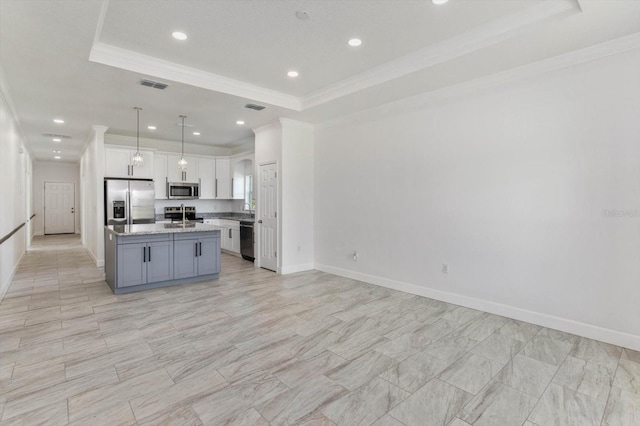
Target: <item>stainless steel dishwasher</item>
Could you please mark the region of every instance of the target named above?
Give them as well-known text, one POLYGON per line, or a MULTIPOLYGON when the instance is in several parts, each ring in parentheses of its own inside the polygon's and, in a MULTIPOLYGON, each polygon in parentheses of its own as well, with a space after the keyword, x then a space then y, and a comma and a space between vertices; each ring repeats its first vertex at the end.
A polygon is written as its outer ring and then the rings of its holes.
POLYGON ((242 257, 245 259, 254 262, 254 222, 246 221, 240 221, 240 248, 242 257))

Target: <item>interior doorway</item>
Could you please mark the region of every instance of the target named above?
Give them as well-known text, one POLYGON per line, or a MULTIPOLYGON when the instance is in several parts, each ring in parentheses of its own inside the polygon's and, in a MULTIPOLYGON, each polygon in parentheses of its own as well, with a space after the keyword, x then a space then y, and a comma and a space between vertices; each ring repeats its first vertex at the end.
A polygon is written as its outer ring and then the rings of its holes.
POLYGON ((274 271, 277 271, 277 248, 278 244, 277 235, 277 167, 277 163, 267 163, 259 166, 259 179, 260 189, 258 211, 257 215, 260 239, 259 243, 260 247, 260 267, 274 271))
POLYGON ((68 182, 45 182, 44 187, 44 235, 57 234, 64 234, 75 233, 75 184, 68 182))

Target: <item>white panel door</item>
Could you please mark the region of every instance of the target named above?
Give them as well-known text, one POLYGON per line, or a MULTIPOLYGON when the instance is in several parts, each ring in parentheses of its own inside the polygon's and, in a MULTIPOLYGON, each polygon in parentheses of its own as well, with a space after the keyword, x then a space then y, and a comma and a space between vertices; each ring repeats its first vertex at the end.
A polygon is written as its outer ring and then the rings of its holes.
POLYGON ((260 183, 260 190, 258 210, 258 221, 260 240, 260 267, 274 271, 277 271, 277 164, 273 164, 261 165, 259 169, 260 183))
POLYGON ((60 182, 45 182, 44 194, 45 198, 44 203, 45 219, 44 234, 52 234, 75 233, 75 187, 74 183, 60 182))

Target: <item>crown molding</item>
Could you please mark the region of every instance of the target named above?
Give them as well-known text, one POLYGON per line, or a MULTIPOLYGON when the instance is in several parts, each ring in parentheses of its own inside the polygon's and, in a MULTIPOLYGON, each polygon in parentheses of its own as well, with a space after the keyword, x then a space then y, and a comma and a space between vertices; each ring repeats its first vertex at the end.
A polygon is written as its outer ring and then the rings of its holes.
POLYGON ((439 64, 514 37, 529 29, 536 24, 546 23, 550 20, 581 12, 580 5, 574 0, 547 0, 524 11, 504 17, 459 35, 434 44, 402 57, 366 71, 318 91, 303 99, 302 106, 303 110, 317 106, 336 99, 439 64))
POLYGON ((288 118, 280 118, 280 122, 283 126, 294 127, 304 128, 308 129, 312 129, 315 127, 313 124, 296 120, 295 120, 288 118))
POLYGON ((254 128, 251 128, 255 135, 266 130, 273 128, 281 127, 282 125, 279 119, 276 121, 272 122, 262 126, 254 128))
POLYGON ((339 126, 345 124, 352 124, 370 121, 440 104, 448 100, 465 96, 483 90, 513 82, 530 78, 543 74, 635 49, 640 49, 640 32, 603 43, 511 69, 484 77, 405 98, 316 124, 316 129, 321 129, 339 126))
POLYGON ((301 103, 299 98, 276 91, 226 77, 168 61, 145 55, 129 50, 99 42, 93 45, 89 57, 90 61, 142 74, 232 95, 297 111, 301 111, 301 103))

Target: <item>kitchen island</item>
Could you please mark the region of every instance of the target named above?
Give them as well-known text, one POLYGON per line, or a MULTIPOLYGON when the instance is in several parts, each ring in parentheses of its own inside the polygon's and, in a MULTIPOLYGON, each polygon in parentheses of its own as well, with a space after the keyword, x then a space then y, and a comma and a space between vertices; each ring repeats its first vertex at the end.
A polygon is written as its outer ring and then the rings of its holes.
POLYGON ((179 223, 156 223, 154 224, 114 225, 105 226, 105 279, 115 295, 155 288, 213 280, 219 278, 220 268, 220 227, 196 223, 183 224, 179 223))

